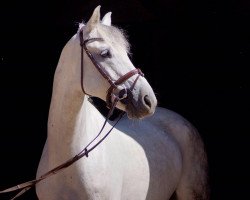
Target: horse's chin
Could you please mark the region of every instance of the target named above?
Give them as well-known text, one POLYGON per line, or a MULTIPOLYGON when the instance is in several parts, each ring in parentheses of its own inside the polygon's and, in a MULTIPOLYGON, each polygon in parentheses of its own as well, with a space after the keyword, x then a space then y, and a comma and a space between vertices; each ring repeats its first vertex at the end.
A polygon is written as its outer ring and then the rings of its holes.
POLYGON ((146 116, 136 114, 129 112, 127 112, 127 115, 129 119, 134 120, 141 120, 145 118, 146 116))
POLYGON ((125 104, 121 102, 118 102, 116 106, 119 109, 126 112, 129 119, 138 120, 140 120, 146 117, 149 117, 154 114, 155 109, 149 109, 141 104, 141 103, 134 100, 133 100, 125 104))
POLYGON ((131 103, 126 106, 126 110, 125 110, 129 119, 133 119, 134 121, 134 119, 139 120, 144 119, 144 118, 152 116, 154 114, 154 110, 153 112, 149 112, 148 110, 142 109, 136 106, 132 103, 131 103))

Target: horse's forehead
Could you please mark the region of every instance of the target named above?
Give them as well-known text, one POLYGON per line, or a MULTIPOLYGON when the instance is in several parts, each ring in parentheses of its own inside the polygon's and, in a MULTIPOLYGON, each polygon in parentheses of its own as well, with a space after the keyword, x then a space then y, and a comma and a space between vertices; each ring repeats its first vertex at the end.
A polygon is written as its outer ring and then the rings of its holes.
POLYGON ((97 33, 95 33, 100 35, 98 36, 104 39, 104 41, 105 41, 115 48, 123 49, 127 51, 129 50, 129 44, 126 39, 126 38, 121 30, 115 27, 111 26, 100 26, 99 28, 98 26, 97 33))

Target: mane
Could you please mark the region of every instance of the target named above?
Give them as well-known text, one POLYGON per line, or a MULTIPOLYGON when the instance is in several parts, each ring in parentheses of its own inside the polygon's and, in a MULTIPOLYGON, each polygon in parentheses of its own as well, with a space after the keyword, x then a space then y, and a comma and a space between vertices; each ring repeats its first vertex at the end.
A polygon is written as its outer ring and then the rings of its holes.
MULTIPOLYGON (((97 30, 101 35, 104 40, 108 43, 113 46, 118 46, 116 47, 125 49, 128 54, 130 54, 130 45, 127 39, 128 37, 124 30, 121 29, 117 27, 113 26, 107 26, 100 23, 100 24, 97 25, 97 30)), ((84 26, 83 22, 82 24, 81 22, 79 25, 79 30, 84 26)))

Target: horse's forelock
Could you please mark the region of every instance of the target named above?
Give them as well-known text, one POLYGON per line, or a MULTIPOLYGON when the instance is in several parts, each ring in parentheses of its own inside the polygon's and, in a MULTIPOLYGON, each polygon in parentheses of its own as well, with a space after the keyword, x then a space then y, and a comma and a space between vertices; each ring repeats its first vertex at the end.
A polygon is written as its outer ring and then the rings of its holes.
MULTIPOLYGON (((116 45, 122 47, 120 48, 125 48, 128 54, 129 53, 130 55, 130 45, 127 39, 128 37, 126 33, 123 29, 118 28, 114 26, 107 26, 102 24, 98 24, 97 28, 103 39, 113 45, 116 45)), ((86 25, 83 23, 79 23, 78 33, 82 28, 86 25)))
POLYGON ((100 23, 97 27, 98 30, 101 35, 105 41, 109 42, 110 44, 119 46, 121 48, 125 48, 128 54, 129 52, 130 54, 130 45, 127 39, 127 36, 124 30, 121 29, 114 26, 108 26, 101 24, 100 23))

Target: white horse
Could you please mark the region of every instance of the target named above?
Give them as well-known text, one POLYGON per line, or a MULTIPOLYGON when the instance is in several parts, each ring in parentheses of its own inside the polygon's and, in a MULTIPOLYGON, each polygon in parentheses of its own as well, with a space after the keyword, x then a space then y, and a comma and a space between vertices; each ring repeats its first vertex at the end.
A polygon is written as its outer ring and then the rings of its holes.
MULTIPOLYGON (((123 117, 107 138, 91 152, 88 158, 82 158, 61 172, 38 183, 36 187, 37 196, 41 200, 88 200, 105 200, 146 200, 165 200, 174 198, 180 200, 208 200, 207 179, 207 161, 202 142, 199 135, 193 126, 181 116, 169 110, 157 107, 157 101, 153 91, 145 78, 133 75, 114 91, 118 93, 121 88, 129 87, 138 79, 134 86, 132 99, 127 105, 120 102, 116 105, 120 109, 126 111, 128 117, 123 117)), ((63 50, 54 77, 53 91, 48 122, 48 135, 37 173, 38 177, 72 157, 81 151, 84 146, 98 133, 106 119, 87 99, 81 88, 81 73, 83 73, 83 86, 87 94, 106 100, 106 92, 110 85, 106 79, 98 72, 90 58, 85 53, 82 61, 79 32, 82 31, 84 40, 91 38, 102 38, 102 40, 94 40, 86 44, 93 57, 102 67, 105 72, 115 80, 135 68, 128 57, 128 43, 120 30, 111 25, 111 12, 107 13, 100 21, 100 5, 94 11, 91 18, 86 24, 80 24, 78 33, 72 37, 63 50), (81 71, 81 62, 82 62, 85 70, 81 71)), ((108 121, 104 133, 112 127, 114 121, 108 121)))

